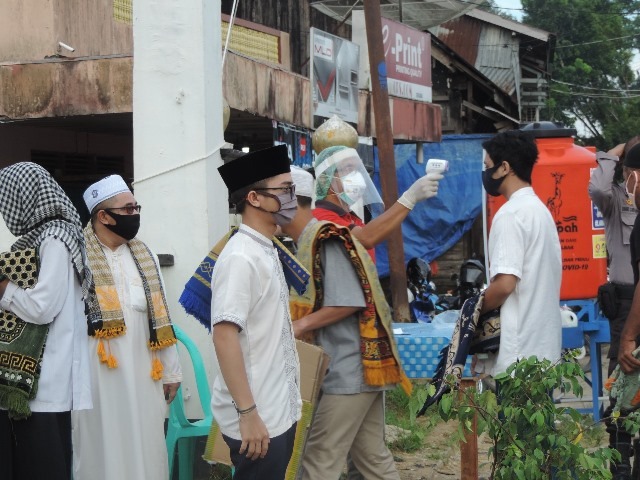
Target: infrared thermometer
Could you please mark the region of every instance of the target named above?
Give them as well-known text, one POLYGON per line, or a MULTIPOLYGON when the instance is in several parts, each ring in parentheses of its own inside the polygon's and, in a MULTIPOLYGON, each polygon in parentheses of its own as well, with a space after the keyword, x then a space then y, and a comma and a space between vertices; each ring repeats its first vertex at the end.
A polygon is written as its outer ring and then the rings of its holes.
POLYGON ((444 174, 449 168, 449 163, 447 160, 439 159, 432 159, 434 158, 428 160, 426 166, 425 171, 428 175, 428 173, 439 173, 444 174))

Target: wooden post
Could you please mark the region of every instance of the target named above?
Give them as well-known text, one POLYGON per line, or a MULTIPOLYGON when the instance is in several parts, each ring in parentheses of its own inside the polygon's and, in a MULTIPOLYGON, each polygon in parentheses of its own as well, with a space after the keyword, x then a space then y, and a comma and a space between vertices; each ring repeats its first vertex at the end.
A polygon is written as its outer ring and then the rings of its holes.
MULTIPOLYGON (((478 453, 477 430, 477 414, 474 413, 471 431, 465 431, 464 440, 460 442, 461 460, 461 480, 478 480, 478 453)), ((460 386, 460 395, 465 388, 476 387, 476 381, 472 379, 462 379, 460 386)))
MULTIPOLYGON (((364 11, 369 58, 377 142, 380 168, 380 178, 383 200, 387 208, 397 202, 398 196, 393 143, 393 136, 390 113, 383 39, 380 4, 379 0, 364 0, 364 11)), ((402 232, 399 227, 389 237, 387 242, 390 273, 390 280, 391 292, 395 321, 400 322, 406 322, 410 321, 407 292, 407 282, 404 264, 404 254, 402 232)))

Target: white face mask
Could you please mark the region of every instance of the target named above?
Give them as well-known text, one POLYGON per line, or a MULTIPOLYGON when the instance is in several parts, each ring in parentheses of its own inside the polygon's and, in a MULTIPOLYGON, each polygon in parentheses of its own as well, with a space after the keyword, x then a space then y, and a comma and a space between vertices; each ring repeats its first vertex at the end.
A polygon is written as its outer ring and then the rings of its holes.
POLYGON ((357 171, 353 171, 344 176, 341 177, 341 181, 343 186, 343 192, 339 195, 342 200, 350 206, 351 206, 361 199, 364 194, 367 185, 364 178, 361 173, 357 171))
POLYGON ((630 174, 625 184, 625 191, 632 204, 636 209, 638 208, 635 201, 635 196, 638 185, 637 171, 632 171, 635 181, 633 192, 629 192, 628 190, 628 186, 629 180, 632 176, 630 174))

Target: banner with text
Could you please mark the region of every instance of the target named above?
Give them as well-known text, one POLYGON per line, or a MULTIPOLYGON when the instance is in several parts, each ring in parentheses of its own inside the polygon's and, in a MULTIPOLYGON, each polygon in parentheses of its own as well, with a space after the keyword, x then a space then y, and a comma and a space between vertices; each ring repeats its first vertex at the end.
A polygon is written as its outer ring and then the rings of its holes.
MULTIPOLYGON (((388 93, 394 96, 426 102, 432 102, 431 42, 430 34, 382 17, 382 31, 387 77, 388 93)), ((366 30, 363 11, 353 11, 352 16, 352 40, 361 46, 363 53, 363 59, 360 72, 361 79, 360 88, 370 88, 368 51, 367 46, 366 30)))

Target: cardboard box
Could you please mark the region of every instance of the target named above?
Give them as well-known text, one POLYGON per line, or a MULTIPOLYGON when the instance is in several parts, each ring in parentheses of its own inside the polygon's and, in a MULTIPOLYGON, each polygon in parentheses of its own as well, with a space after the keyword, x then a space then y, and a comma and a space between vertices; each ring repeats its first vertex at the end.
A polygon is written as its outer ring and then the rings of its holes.
MULTIPOLYGON (((298 466, 304 450, 304 446, 318 400, 321 386, 329 364, 329 357, 320 347, 297 340, 296 344, 300 365, 300 387, 303 404, 303 410, 302 417, 298 423, 294 451, 287 472, 286 479, 296 478, 298 466)), ((207 461, 231 465, 229 450, 223 439, 215 418, 214 411, 214 419, 203 457, 207 461)))

